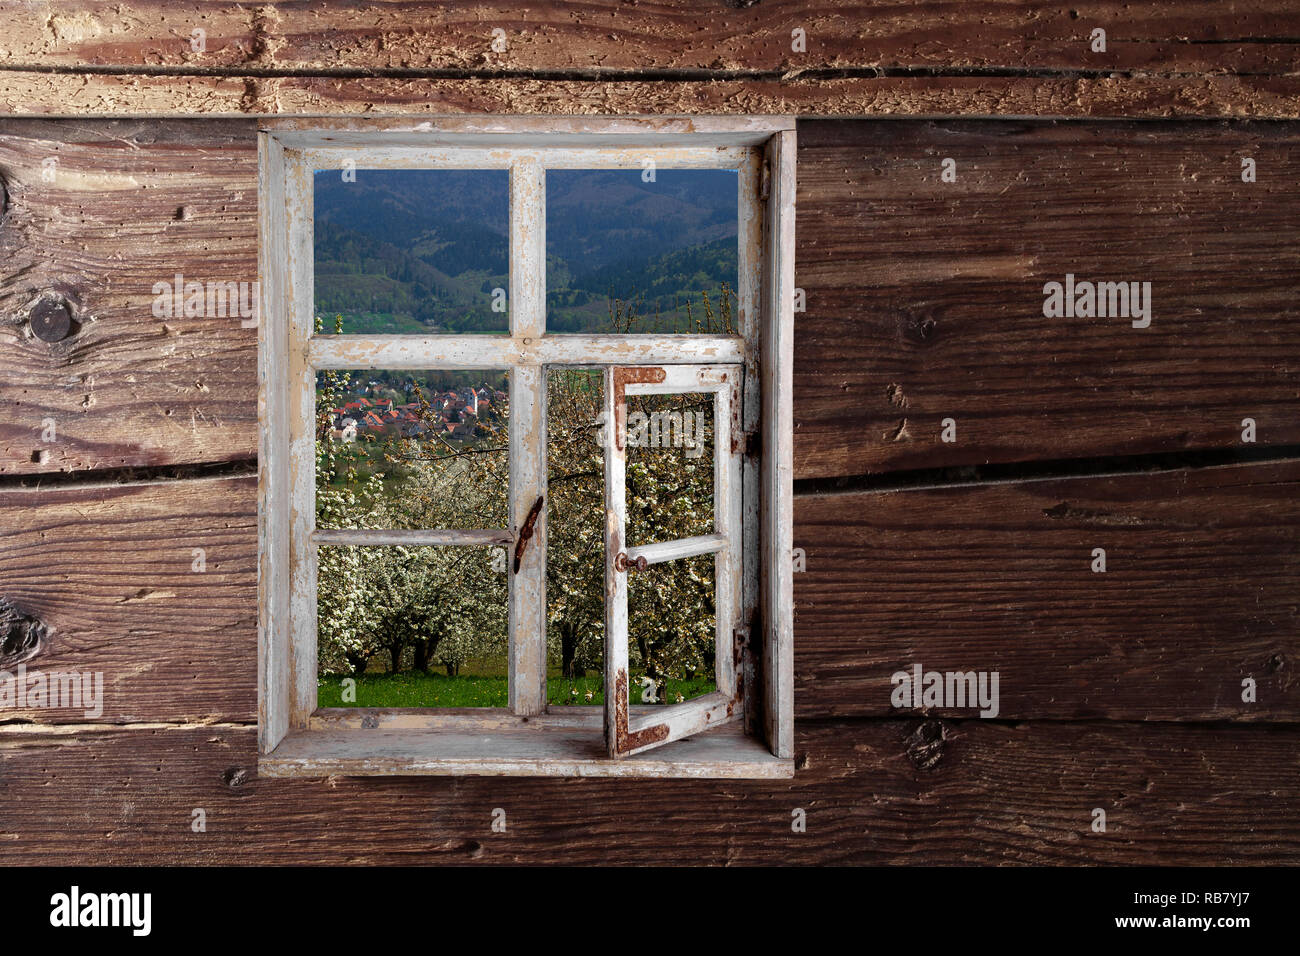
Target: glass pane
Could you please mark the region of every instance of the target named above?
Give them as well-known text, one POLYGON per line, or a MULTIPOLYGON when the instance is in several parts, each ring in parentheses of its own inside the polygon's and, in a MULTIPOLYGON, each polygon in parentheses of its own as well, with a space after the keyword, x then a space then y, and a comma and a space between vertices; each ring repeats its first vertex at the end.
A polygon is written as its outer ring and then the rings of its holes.
POLYGON ((628 572, 628 622, 631 703, 678 703, 715 692, 715 556, 701 555, 648 566, 645 570, 628 572))
POLYGON ((317 372, 317 437, 316 508, 318 528, 425 529, 507 528, 508 521, 508 373, 499 370, 449 371, 342 370, 317 372))
POLYGON ((627 396, 626 433, 626 540, 630 546, 664 542, 714 533, 714 402, 712 393, 685 393, 666 395, 627 396))
POLYGON ((508 324, 509 173, 505 170, 331 170, 314 171, 314 298, 319 330, 328 333, 381 333, 402 334, 507 332, 508 324))
POLYGON ((548 699, 551 704, 602 704, 603 698, 604 459, 600 426, 603 404, 603 375, 600 369, 555 368, 548 371, 548 621, 548 699))
POLYGON ((507 572, 504 548, 375 546, 318 548, 318 707, 508 707, 507 572), (347 678, 355 680, 355 694, 350 693, 347 678))
POLYGON ((639 169, 635 170, 548 170, 546 183, 547 331, 554 333, 734 333, 738 279, 738 173, 734 170, 639 169))

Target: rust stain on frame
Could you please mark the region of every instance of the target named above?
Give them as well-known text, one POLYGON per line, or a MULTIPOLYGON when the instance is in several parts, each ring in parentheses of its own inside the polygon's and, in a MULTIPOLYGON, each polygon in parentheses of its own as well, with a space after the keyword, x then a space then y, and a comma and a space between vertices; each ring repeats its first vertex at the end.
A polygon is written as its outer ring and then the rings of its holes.
POLYGON ((662 383, 666 378, 666 370, 661 367, 615 367, 612 372, 613 390, 613 406, 616 420, 614 424, 614 439, 617 450, 622 452, 625 448, 625 439, 626 403, 625 392, 627 384, 653 384, 662 383))
POLYGON ((629 727, 629 700, 628 677, 626 670, 620 669, 617 673, 615 683, 615 746, 616 754, 621 757, 652 744, 666 740, 669 730, 666 724, 657 724, 633 733, 629 727))
POLYGON ((746 436, 744 426, 743 390, 741 381, 737 380, 730 383, 730 442, 732 455, 743 454, 745 450, 746 436))
POLYGON ((748 632, 742 629, 737 629, 734 633, 733 653, 734 681, 734 689, 730 700, 727 705, 727 717, 732 716, 737 705, 743 706, 745 685, 745 670, 748 651, 749 636, 748 632))

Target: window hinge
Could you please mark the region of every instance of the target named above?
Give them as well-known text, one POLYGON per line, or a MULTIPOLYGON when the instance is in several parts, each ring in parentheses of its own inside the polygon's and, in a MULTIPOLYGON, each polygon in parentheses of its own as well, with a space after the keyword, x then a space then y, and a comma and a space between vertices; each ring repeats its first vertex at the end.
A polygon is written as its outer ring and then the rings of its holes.
POLYGON ((770 196, 771 186, 771 165, 769 160, 764 159, 761 168, 759 186, 759 198, 764 201, 768 200, 770 196))
POLYGON ((531 508, 520 530, 515 547, 513 570, 516 574, 520 571, 522 559, 528 543, 534 532, 534 527, 541 510, 544 500, 544 496, 539 496, 531 508))

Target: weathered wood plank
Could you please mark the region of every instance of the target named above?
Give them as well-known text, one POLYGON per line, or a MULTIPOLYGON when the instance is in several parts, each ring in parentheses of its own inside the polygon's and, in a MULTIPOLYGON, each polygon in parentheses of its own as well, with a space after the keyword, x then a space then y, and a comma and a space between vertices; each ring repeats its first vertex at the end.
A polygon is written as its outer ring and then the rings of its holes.
MULTIPOLYGON (((794 574, 796 607, 794 662, 797 716, 892 715, 890 675, 920 662, 926 670, 999 671, 1000 718, 1293 721, 1300 712, 1295 582, 1300 579, 1300 552, 1293 529, 1300 518, 1300 463, 1143 475, 882 493, 805 496, 796 499, 794 542, 806 550, 807 572, 794 574), (1257 680, 1258 703, 1241 702, 1241 679, 1257 680), (1107 572, 1090 571, 1096 546, 1107 550, 1107 572)), ((0 558, 0 594, 54 628, 52 649, 29 666, 104 673, 107 700, 100 721, 251 720, 256 710, 256 495, 251 477, 102 488, 15 490, 0 494, 0 525, 8 529, 0 558), (207 572, 191 572, 194 547, 205 548, 207 572)), ((67 709, 5 712, 39 722, 82 723, 85 715, 67 709)))
POLYGON ((85 722, 256 720, 256 479, 245 477, 142 484, 0 490, 0 527, 6 529, 0 549, 0 595, 52 629, 47 647, 24 665, 30 670, 103 674, 102 714, 88 717, 84 708, 23 708, 11 706, 0 709, 0 721, 85 722))
POLYGON ((1300 857, 1300 731, 1293 727, 1208 727, 1165 724, 949 722, 898 719, 800 724, 795 734, 802 767, 790 781, 677 781, 669 788, 640 781, 468 778, 277 780, 256 777, 255 733, 251 728, 217 727, 0 732, 0 861, 11 864, 274 863, 515 863, 530 864, 799 863, 1240 864, 1294 864, 1300 857), (506 833, 490 832, 495 807, 506 811, 506 833), (792 811, 806 811, 807 833, 792 833, 792 811), (1091 832, 1095 808, 1106 811, 1106 833, 1091 832), (196 807, 206 811, 206 833, 191 831, 196 807))
POLYGON ((1300 366, 1297 277, 1300 273, 1300 128, 1290 124, 966 123, 805 122, 800 124, 798 277, 807 295, 807 312, 796 318, 796 460, 799 478, 868 474, 903 469, 1242 447, 1243 418, 1256 421, 1256 446, 1300 442, 1296 369, 1300 366), (1127 318, 1044 318, 1044 283, 1065 281, 1067 272, 1080 279, 1150 281, 1153 303, 1150 326, 1136 329, 1127 318), (1255 160, 1257 182, 1242 182, 1242 158, 1255 160), (941 161, 955 159, 956 182, 941 181, 941 161), (956 442, 942 441, 942 422, 955 420, 956 442))
MULTIPOLYGON (((800 477, 989 461, 1219 447, 1239 440, 1241 417, 1256 417, 1260 443, 1294 442, 1300 425, 1286 410, 1296 394, 1288 370, 1300 333, 1289 298, 1300 248, 1284 185, 1296 174, 1295 133, 1288 127, 970 126, 806 125, 814 141, 801 158, 800 281, 810 294, 809 312, 799 317, 797 468, 800 477), (1150 267, 1160 315, 1145 331, 1075 323, 1068 336, 1039 313, 1047 258, 1069 270, 1078 244, 1070 222, 1080 214, 1116 240, 1075 268, 1118 270, 1154 247, 1164 250, 1150 267), (959 160, 959 184, 937 183, 938 141, 959 160), (1244 150, 1260 163, 1259 183, 1233 180, 1244 150), (950 415, 960 422, 957 444, 939 442, 939 422, 950 415), (878 224, 916 215, 909 236, 878 224), (1137 177, 1124 161, 1140 143, 1145 160, 1137 177), (1098 187, 1117 197, 1108 209, 1093 202, 1098 187), (1215 265, 1193 283, 1187 274, 1209 261, 1215 265), (1132 437, 1116 445, 1115 421, 1132 437), (1028 399, 1046 375, 1057 381, 1028 399), (1075 136, 1086 136, 1087 150, 1070 147, 1075 136), (1023 348, 1025 338, 1056 347, 1023 348), (846 414, 844 393, 860 399, 846 414), (1173 229, 1188 239, 1159 241, 1173 229)), ((158 319, 149 312, 154 281, 173 281, 175 267, 203 280, 250 276, 254 154, 241 124, 36 125, 10 120, 0 146, 12 199, 0 238, 19 265, 0 291, 12 332, 0 344, 12 359, 0 366, 0 400, 8 396, 0 471, 35 472, 250 457, 253 453, 252 332, 229 319, 158 319), (26 309, 46 288, 64 289, 93 320, 64 342, 48 345, 25 332, 26 309), (39 178, 47 155, 59 161, 53 185, 39 178), (52 444, 40 440, 51 418, 59 438, 52 444)))
POLYGON ((1300 684, 1293 664, 1300 656, 1300 618, 1294 593, 1300 578, 1300 462, 1117 477, 797 497, 794 543, 806 549, 807 572, 795 575, 797 716, 898 714, 891 705, 892 675, 921 663, 926 672, 998 671, 1001 718, 1295 720, 1300 713, 1300 684), (1242 702, 1242 680, 1257 682, 1257 703, 1242 702), (1094 573, 1095 548, 1105 549, 1105 573, 1094 573))
POLYGON ((833 77, 795 72, 784 75, 698 77, 682 81, 634 76, 611 79, 476 78, 287 76, 156 75, 0 70, 0 114, 38 115, 128 116, 132 115, 379 114, 515 113, 544 115, 585 114, 637 115, 778 114, 809 116, 996 116, 1169 118, 1176 116, 1294 118, 1300 113, 1300 76, 1209 73, 1172 76, 1131 74, 953 76, 921 74, 833 77))
POLYGON ((142 0, 106 6, 56 0, 36 10, 20 0, 3 0, 0 11, 8 33, 0 63, 9 66, 169 67, 208 70, 272 69, 311 72, 354 70, 572 71, 649 69, 754 71, 823 68, 1023 68, 1278 73, 1294 70, 1297 44, 1293 6, 1285 0, 1251 0, 1229 4, 1106 0, 1077 9, 1047 0, 1020 2, 907 2, 886 4, 849 0, 772 0, 759 4, 666 0, 630 7, 615 0, 546 3, 364 2, 339 6, 269 3, 249 8, 207 1, 179 9, 158 0, 142 0), (1093 51, 1092 30, 1106 30, 1105 52, 1093 51), (795 29, 806 32, 803 49, 795 49, 795 29), (205 31, 200 44, 192 37, 195 28, 205 31))
POLYGON ((215 296, 211 315, 155 316, 155 283, 175 284, 177 274, 204 284, 203 311, 207 313, 206 283, 256 283, 256 147, 254 126, 248 121, 182 122, 100 122, 1 120, 0 171, 9 203, 0 220, 0 255, 6 263, 0 279, 0 476, 253 459, 256 454, 256 329, 238 314, 219 316, 215 296), (56 343, 33 337, 28 318, 32 302, 46 292, 72 303, 72 334, 56 343))

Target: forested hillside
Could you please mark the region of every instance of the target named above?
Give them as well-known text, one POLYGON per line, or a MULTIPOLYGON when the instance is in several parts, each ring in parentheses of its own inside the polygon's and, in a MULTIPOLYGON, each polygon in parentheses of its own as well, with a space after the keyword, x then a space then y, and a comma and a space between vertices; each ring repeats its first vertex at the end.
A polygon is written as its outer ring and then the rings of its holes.
MULTIPOLYGON (((320 315, 342 315, 344 332, 503 331, 508 327, 508 172, 501 170, 356 170, 355 181, 345 181, 340 171, 318 171, 315 189, 315 299, 320 315)), ((708 322, 712 328, 729 323, 737 271, 737 189, 735 172, 715 170, 659 170, 649 182, 639 170, 566 170, 547 173, 547 280, 548 328, 568 333, 609 329, 612 315, 633 316, 640 331, 688 331, 708 322)))

